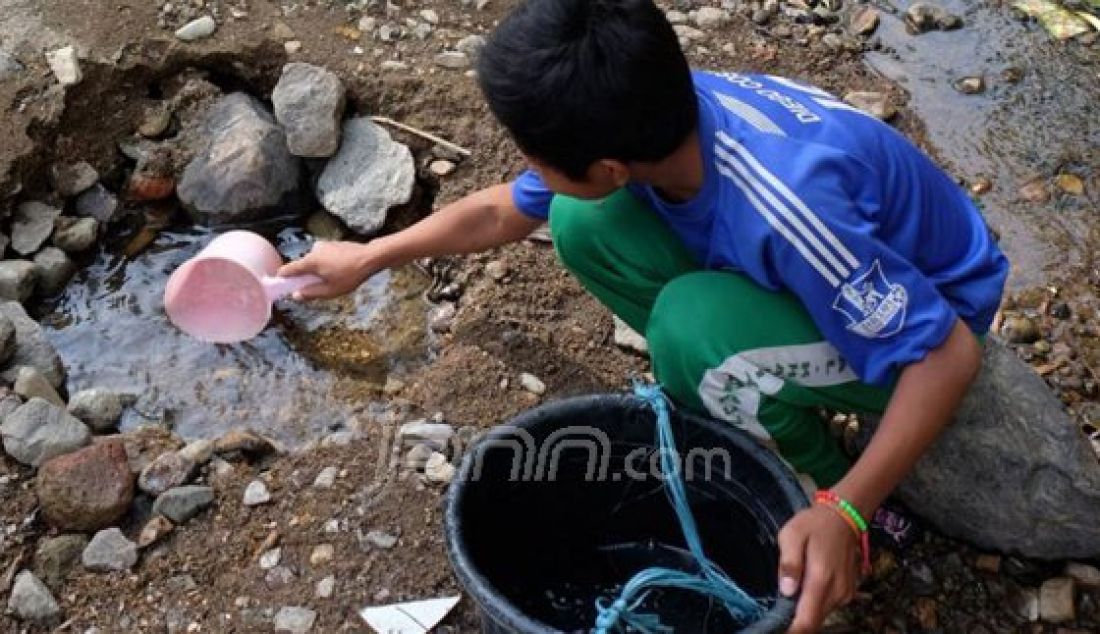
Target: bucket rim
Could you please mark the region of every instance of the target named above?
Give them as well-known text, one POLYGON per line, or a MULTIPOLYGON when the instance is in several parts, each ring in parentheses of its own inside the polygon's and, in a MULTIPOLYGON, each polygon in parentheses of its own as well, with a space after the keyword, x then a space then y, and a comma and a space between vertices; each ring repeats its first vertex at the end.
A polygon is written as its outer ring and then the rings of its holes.
MULTIPOLYGON (((445 548, 452 568, 464 591, 472 597, 480 611, 495 621, 531 634, 551 634, 562 632, 524 614, 485 576, 477 571, 467 547, 458 537, 463 522, 459 515, 460 498, 465 490, 472 469, 477 446, 487 440, 504 437, 508 428, 525 428, 537 422, 547 410, 582 410, 593 405, 619 407, 625 410, 650 409, 641 401, 629 393, 615 392, 580 395, 552 400, 521 412, 505 422, 492 428, 480 438, 470 451, 465 452, 459 469, 447 492, 443 517, 445 548)), ((722 436, 756 459, 775 479, 783 496, 790 502, 795 512, 808 507, 809 499, 793 473, 774 452, 760 441, 729 423, 681 409, 673 409, 671 413, 674 419, 701 424, 722 436)), ((797 599, 780 596, 762 618, 740 630, 737 634, 762 634, 784 630, 794 617, 797 599)))

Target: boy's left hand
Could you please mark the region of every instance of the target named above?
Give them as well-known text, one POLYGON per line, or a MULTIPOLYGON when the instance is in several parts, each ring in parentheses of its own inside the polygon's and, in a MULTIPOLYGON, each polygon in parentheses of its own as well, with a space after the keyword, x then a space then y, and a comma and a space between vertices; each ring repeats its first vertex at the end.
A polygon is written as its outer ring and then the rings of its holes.
POLYGON ((831 509, 822 505, 815 505, 798 513, 784 526, 779 535, 780 559, 780 592, 785 596, 793 596, 801 589, 795 619, 789 630, 789 634, 809 634, 818 631, 825 617, 836 608, 845 605, 854 597, 858 581, 858 566, 860 551, 858 541, 849 525, 831 509))

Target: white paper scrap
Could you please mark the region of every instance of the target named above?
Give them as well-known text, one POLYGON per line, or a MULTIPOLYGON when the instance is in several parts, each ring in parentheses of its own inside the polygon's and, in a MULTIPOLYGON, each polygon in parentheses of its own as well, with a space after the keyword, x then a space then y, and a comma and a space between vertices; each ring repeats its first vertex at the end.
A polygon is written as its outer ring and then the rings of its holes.
POLYGON ((379 634, 425 634, 437 625, 459 602, 460 596, 448 597, 365 608, 361 610, 360 615, 371 628, 379 634))

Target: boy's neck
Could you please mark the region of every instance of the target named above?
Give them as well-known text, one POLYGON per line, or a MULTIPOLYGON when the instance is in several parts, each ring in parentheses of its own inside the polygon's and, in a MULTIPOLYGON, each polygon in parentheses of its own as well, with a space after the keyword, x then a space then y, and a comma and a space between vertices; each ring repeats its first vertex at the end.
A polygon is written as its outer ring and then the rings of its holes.
POLYGON ((703 188, 705 177, 705 166, 700 147, 698 130, 691 133, 680 147, 667 157, 655 163, 633 164, 632 169, 634 178, 653 187, 661 197, 673 203, 681 203, 693 199, 703 188))

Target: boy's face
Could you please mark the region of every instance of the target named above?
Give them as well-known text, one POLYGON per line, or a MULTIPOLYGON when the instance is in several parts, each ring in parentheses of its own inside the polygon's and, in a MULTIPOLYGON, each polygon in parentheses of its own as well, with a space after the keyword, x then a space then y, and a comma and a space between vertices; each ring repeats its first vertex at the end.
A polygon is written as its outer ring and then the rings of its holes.
POLYGON ((585 180, 572 179, 560 171, 536 159, 525 155, 528 164, 542 179, 549 189, 556 193, 587 200, 594 200, 606 197, 626 185, 629 179, 629 171, 624 163, 606 159, 594 162, 589 168, 585 180))

